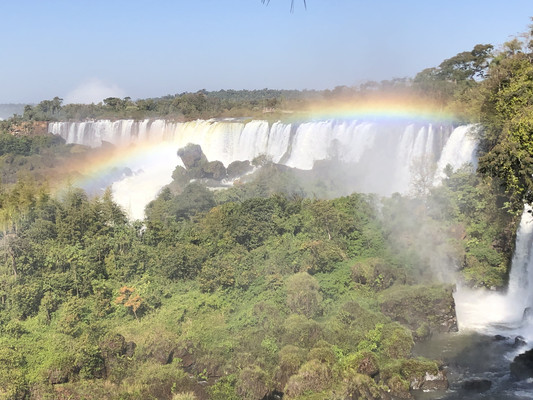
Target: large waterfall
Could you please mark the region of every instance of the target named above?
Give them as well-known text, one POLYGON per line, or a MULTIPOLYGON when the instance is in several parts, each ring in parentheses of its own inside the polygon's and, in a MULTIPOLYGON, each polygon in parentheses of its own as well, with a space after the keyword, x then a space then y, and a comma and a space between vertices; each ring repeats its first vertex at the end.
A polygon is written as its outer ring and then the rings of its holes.
POLYGON ((310 170, 317 161, 331 159, 350 166, 347 178, 354 181, 350 189, 387 195, 397 192, 409 193, 413 173, 413 165, 423 163, 438 163, 441 170, 449 163, 456 169, 466 162, 475 162, 475 140, 467 134, 471 126, 454 127, 444 124, 425 124, 346 120, 313 121, 293 124, 279 122, 228 120, 200 120, 189 122, 175 122, 163 120, 121 120, 115 121, 100 120, 85 122, 54 122, 49 125, 49 131, 64 138, 66 142, 98 147, 105 141, 123 148, 134 145, 149 144, 153 146, 143 159, 126 166, 139 173, 113 185, 116 199, 136 218, 142 218, 143 207, 157 192, 162 186, 170 182, 172 170, 180 163, 176 155, 177 149, 191 143, 199 144, 209 160, 220 160, 226 165, 237 160, 251 160, 260 155, 265 155, 274 162, 298 169, 310 170), (142 199, 132 198, 132 194, 138 192, 142 199))

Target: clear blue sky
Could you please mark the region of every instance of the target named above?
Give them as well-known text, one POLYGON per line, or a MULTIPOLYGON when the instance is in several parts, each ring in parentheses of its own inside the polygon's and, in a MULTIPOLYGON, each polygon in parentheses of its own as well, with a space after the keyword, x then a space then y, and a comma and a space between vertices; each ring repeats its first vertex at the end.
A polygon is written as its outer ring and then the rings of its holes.
POLYGON ((229 89, 319 89, 358 84, 367 80, 380 80, 414 75, 424 68, 438 65, 443 60, 480 43, 499 45, 527 29, 533 10, 533 0, 307 0, 307 11, 303 7, 303 0, 295 0, 295 12, 290 14, 290 0, 271 0, 267 7, 257 0, 8 0, 0 6, 1 22, 0 103, 36 102, 58 96, 73 101, 88 99, 99 100, 110 95, 134 98, 155 97, 187 91, 229 89))

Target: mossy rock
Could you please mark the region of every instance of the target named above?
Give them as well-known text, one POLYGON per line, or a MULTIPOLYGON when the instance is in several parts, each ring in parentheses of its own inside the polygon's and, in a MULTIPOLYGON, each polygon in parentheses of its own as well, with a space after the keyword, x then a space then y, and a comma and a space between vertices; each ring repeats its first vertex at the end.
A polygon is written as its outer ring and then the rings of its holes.
POLYGON ((227 175, 228 179, 235 179, 244 175, 249 172, 253 169, 253 167, 250 162, 248 160, 244 161, 235 161, 229 164, 227 168, 227 175))
POLYGON ((434 286, 395 286, 382 292, 379 299, 381 311, 392 319, 409 328, 414 332, 420 333, 415 335, 415 339, 425 338, 429 336, 426 331, 428 326, 431 333, 435 332, 439 333, 458 332, 457 319, 455 309, 455 304, 451 286, 436 285, 434 286))
POLYGON ((356 373, 352 373, 345 376, 343 384, 339 391, 342 393, 342 399, 378 399, 389 400, 390 397, 383 386, 379 384, 373 379, 367 375, 356 373))
POLYGON ((291 377, 284 390, 287 399, 293 399, 309 392, 319 392, 329 387, 333 382, 333 375, 329 366, 315 359, 314 359, 302 365, 297 374, 291 377))
POLYGON ((262 369, 256 365, 244 368, 240 373, 237 380, 237 393, 242 399, 246 400, 263 399, 272 389, 272 382, 270 376, 262 369))
POLYGON ((368 351, 361 351, 356 353, 351 354, 346 358, 345 365, 346 363, 345 369, 349 369, 355 371, 356 373, 366 375, 372 377, 376 376, 379 372, 379 365, 378 360, 375 353, 368 351))
POLYGON ((226 169, 221 161, 213 161, 206 163, 202 166, 203 174, 202 178, 212 179, 218 181, 220 181, 226 177, 226 169))
POLYGON ((276 374, 276 380, 278 389, 282 391, 287 383, 290 377, 296 374, 301 366, 306 360, 307 350, 293 345, 286 345, 278 353, 279 360, 278 365, 279 367, 276 374))
POLYGON ((202 150, 200 145, 194 144, 189 143, 184 147, 178 150, 177 154, 181 159, 186 169, 188 170, 199 167, 202 163, 207 162, 207 160, 202 150))
POLYGON ((392 359, 406 358, 410 355, 413 344, 414 346, 413 336, 409 330, 398 324, 394 323, 385 325, 383 330, 381 346, 381 353, 392 359))
POLYGON ((386 381, 386 385, 387 385, 391 393, 395 398, 402 399, 411 399, 413 398, 410 391, 409 382, 400 376, 396 374, 386 381))

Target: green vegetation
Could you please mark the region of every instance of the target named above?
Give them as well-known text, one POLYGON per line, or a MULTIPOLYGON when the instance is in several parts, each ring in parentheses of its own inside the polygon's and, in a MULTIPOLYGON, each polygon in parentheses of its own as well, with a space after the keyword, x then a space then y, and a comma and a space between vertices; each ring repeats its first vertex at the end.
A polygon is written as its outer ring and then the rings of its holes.
MULTIPOLYGON (((360 392, 384 393, 399 373, 383 379, 379 372, 393 361, 409 360, 413 339, 412 326, 400 324, 380 311, 396 299, 384 288, 418 280, 416 270, 399 266, 384 238, 385 233, 371 197, 355 194, 329 201, 287 197, 279 194, 264 198, 254 196, 239 202, 216 203, 212 193, 194 182, 177 195, 165 190, 150 206, 144 225, 128 222, 107 191, 103 197, 91 199, 81 190, 72 189, 56 199, 34 182, 22 180, 2 194, 3 219, 0 318, 0 354, 7 372, 4 398, 48 397, 97 398, 225 398, 259 399, 272 392, 285 393, 286 398, 302 398, 313 392, 327 395, 340 390, 347 395, 360 392), (365 281, 352 272, 362 263, 373 280, 365 281), (208 392, 200 382, 206 380, 208 392)), ((436 310, 429 306, 417 315, 416 329, 433 316, 436 310)), ((431 294, 453 304, 449 290, 433 287, 431 294)))
POLYGON ((0 195, 0 399, 261 399, 281 394, 288 399, 346 399, 409 398, 410 390, 446 388, 446 380, 439 362, 411 357, 412 344, 436 333, 456 330, 452 287, 439 282, 458 271, 470 286, 505 287, 517 223, 517 210, 532 197, 531 99, 532 43, 516 39, 494 53, 491 45, 479 45, 419 74, 412 82, 399 80, 353 89, 340 87, 331 92, 255 91, 202 92, 142 100, 108 98, 100 105, 62 105, 58 98, 24 108, 24 115, 1 123, 0 143, 1 180, 0 195), (185 168, 175 168, 174 181, 147 207, 145 221, 128 221, 109 193, 93 198, 75 187, 53 196, 42 178, 70 156, 83 157, 90 151, 78 146, 68 146, 50 135, 23 136, 35 121, 62 119, 146 117, 192 118, 229 115, 300 104, 315 96, 349 98, 385 88, 423 92, 450 110, 461 108, 465 119, 480 121, 481 158, 479 172, 467 166, 457 171, 449 170, 438 188, 417 181, 416 197, 394 195, 386 200, 356 193, 336 198, 334 184, 301 179, 303 174, 259 158, 251 163, 262 168, 231 189, 214 192, 192 179, 215 179, 250 169, 250 163, 236 164, 227 169, 189 147, 185 168))
POLYGON ((505 279, 499 268, 508 254, 491 246, 491 237, 501 226, 483 230, 475 251, 463 247, 463 236, 477 225, 513 221, 512 214, 491 210, 494 193, 467 169, 450 174, 442 186, 431 190, 425 199, 396 196, 384 201, 378 211, 376 197, 356 194, 331 200, 310 199, 291 192, 298 183, 289 171, 266 164, 256 180, 240 185, 230 196, 226 191, 211 192, 196 181, 177 192, 168 187, 147 208, 146 221, 129 222, 107 192, 100 198, 89 198, 83 191, 73 188, 56 198, 31 179, 20 180, 1 193, 3 230, 0 305, 0 353, 6 368, 5 398, 53 398, 63 394, 72 398, 161 398, 259 399, 276 392, 290 399, 361 396, 379 398, 389 391, 406 397, 411 389, 420 388, 427 373, 446 382, 436 362, 410 358, 414 340, 425 340, 433 333, 457 329, 451 287, 436 284, 430 255, 416 250, 420 243, 416 232, 425 224, 424 237, 443 241, 447 256, 460 260, 468 253, 478 264, 464 267, 467 276, 482 277, 475 268, 496 269, 495 276, 505 279), (485 262, 493 252, 498 265, 485 262), (449 235, 461 222, 464 230, 449 235), (280 173, 286 185, 279 187, 280 173))

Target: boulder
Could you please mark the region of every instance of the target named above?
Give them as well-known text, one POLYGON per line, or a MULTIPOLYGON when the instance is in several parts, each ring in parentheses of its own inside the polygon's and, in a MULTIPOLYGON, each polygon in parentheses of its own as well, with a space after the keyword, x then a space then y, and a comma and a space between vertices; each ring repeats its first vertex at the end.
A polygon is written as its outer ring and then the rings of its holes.
POLYGON ((208 162, 202 150, 200 145, 188 143, 185 147, 178 149, 177 155, 181 158, 184 165, 186 169, 192 169, 200 166, 204 162, 208 162))
POLYGON ((514 342, 513 347, 515 348, 519 348, 525 346, 527 343, 525 339, 521 336, 516 336, 514 342))
POLYGON ((69 371, 67 371, 60 369, 55 368, 55 369, 50 370, 48 373, 48 380, 50 384, 54 385, 58 384, 67 383, 69 380, 69 371))
POLYGON ((122 334, 109 334, 99 343, 100 353, 104 365, 102 373, 107 377, 109 377, 113 369, 119 367, 124 360, 133 356, 135 351, 136 345, 133 341, 127 342, 122 334))
POLYGON ((531 349, 515 357, 513 361, 510 366, 511 376, 515 379, 519 380, 523 380, 533 378, 533 349, 531 349))
POLYGON ((202 169, 203 171, 203 178, 214 179, 212 180, 220 181, 226 177, 226 169, 224 165, 221 161, 212 161, 204 164, 202 169))
POLYGON ((494 336, 494 340, 497 341, 505 341, 509 339, 508 337, 497 334, 497 335, 494 336))
POLYGON ((253 167, 250 162, 247 160, 245 161, 235 161, 229 164, 227 168, 227 177, 232 180, 242 176, 249 172, 253 169, 253 167))
POLYGON ((490 390, 492 383, 493 382, 487 379, 471 379, 473 380, 468 380, 463 382, 461 386, 464 390, 469 391, 481 393, 490 390))
POLYGON ((430 286, 407 286, 395 285, 381 292, 380 301, 380 305, 381 311, 392 319, 411 329, 415 339, 419 339, 429 337, 427 333, 427 327, 429 327, 430 334, 435 333, 441 333, 458 332, 455 304, 451 287, 438 285, 430 286))
POLYGON ((414 390, 432 391, 441 390, 447 390, 449 386, 448 380, 444 371, 440 369, 436 374, 432 374, 428 372, 426 372, 422 380, 414 380, 410 382, 410 388, 414 390))

